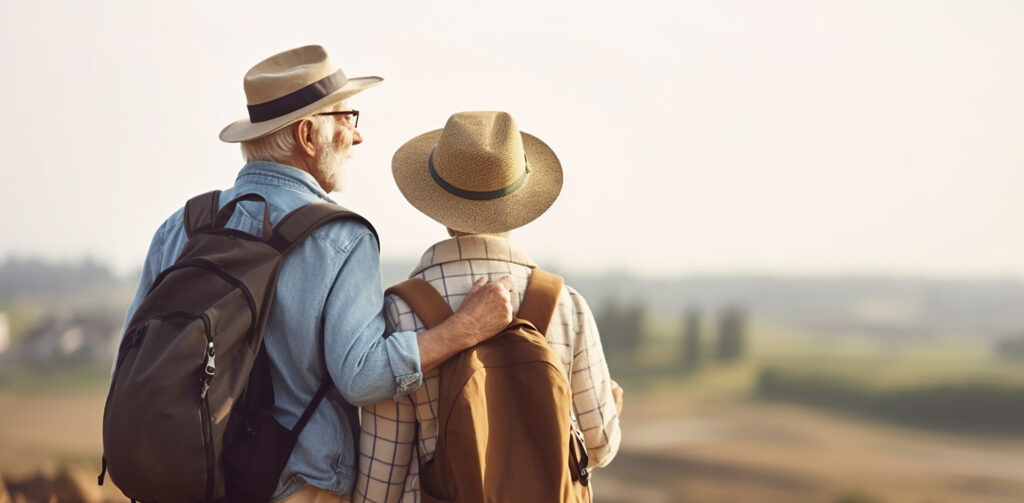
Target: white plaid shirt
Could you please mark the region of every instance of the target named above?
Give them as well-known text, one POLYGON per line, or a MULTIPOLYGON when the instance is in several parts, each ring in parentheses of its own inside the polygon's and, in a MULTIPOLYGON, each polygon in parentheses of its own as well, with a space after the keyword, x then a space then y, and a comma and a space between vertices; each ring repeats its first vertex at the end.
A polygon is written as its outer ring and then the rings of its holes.
MULTIPOLYGON (((384 401, 362 409, 359 467, 353 502, 394 502, 419 503, 419 467, 432 459, 438 435, 437 419, 439 368, 424 374, 424 384, 415 392, 396 401, 384 401)), ((621 435, 612 392, 609 373, 593 316, 585 300, 574 290, 566 285, 563 290, 553 318, 546 335, 548 343, 569 379, 573 403, 590 457, 590 466, 605 466, 618 450, 621 435)), ((473 235, 444 240, 427 250, 411 276, 427 280, 442 294, 452 308, 456 311, 476 278, 486 277, 490 280, 510 275, 515 282, 512 299, 514 312, 518 310, 534 264, 523 251, 501 236, 473 235)), ((392 294, 385 297, 384 308, 389 331, 406 330, 425 331, 425 326, 404 301, 392 294)))

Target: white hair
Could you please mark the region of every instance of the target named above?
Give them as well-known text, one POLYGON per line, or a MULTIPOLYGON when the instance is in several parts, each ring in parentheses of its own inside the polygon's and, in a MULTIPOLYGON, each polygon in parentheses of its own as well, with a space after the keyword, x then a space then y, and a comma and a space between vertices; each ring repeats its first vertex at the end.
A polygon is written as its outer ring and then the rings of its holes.
MULTIPOLYGON (((283 162, 291 156, 296 148, 295 133, 298 121, 270 134, 253 140, 240 142, 243 159, 247 162, 258 161, 283 162)), ((323 131, 324 120, 322 116, 310 116, 304 118, 315 121, 314 130, 323 131)), ((318 135, 318 140, 323 140, 323 135, 318 135)))
MULTIPOLYGON (((315 164, 310 172, 327 192, 342 190, 347 183, 347 173, 344 167, 344 161, 348 156, 348 147, 340 151, 334 144, 335 122, 323 116, 311 116, 307 118, 313 121, 312 132, 316 142, 321 147, 315 160, 315 164)), ((297 122, 261 138, 241 143, 242 154, 246 162, 261 161, 284 163, 292 156, 297 146, 294 134, 297 122)))

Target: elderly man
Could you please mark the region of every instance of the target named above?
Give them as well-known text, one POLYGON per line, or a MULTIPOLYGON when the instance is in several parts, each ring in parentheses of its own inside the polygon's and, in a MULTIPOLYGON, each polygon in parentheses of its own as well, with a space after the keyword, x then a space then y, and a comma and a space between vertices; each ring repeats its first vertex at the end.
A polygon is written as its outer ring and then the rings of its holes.
MULTIPOLYGON (((438 242, 426 251, 410 277, 426 279, 454 309, 466 303, 465 295, 480 278, 510 275, 515 281, 512 298, 517 312, 536 265, 524 250, 509 240, 509 232, 539 217, 555 200, 563 183, 560 164, 552 149, 536 137, 519 131, 511 115, 499 112, 469 112, 452 115, 443 130, 430 131, 407 142, 393 156, 393 173, 398 187, 412 205, 447 228, 450 239, 438 242)), ((355 487, 356 502, 414 502, 423 500, 421 471, 433 458, 437 444, 439 382, 437 369, 426 373, 423 387, 409 395, 362 408, 359 479, 355 487)), ((572 403, 593 466, 605 466, 616 454, 620 441, 621 389, 611 380, 592 313, 583 297, 570 287, 563 287, 545 336, 570 386, 572 403)), ((423 331, 424 324, 403 299, 389 293, 385 298, 386 320, 390 329, 423 331)), ((502 501, 502 495, 487 493, 487 500, 502 501)))
MULTIPOLYGON (((327 375, 335 385, 307 422, 280 476, 272 501, 347 501, 356 477, 357 406, 408 394, 420 386, 423 373, 455 353, 493 335, 510 321, 509 280, 477 285, 451 323, 418 335, 413 331, 385 331, 377 241, 369 228, 356 220, 336 220, 318 228, 284 259, 263 339, 269 360, 275 398, 272 415, 285 428, 294 426, 327 375)), ((345 187, 344 164, 352 146, 364 141, 357 126, 360 112, 350 107, 348 98, 381 82, 379 77, 346 78, 321 46, 306 46, 275 55, 254 66, 243 79, 250 117, 229 124, 219 135, 224 142, 239 142, 246 162, 232 187, 221 192, 220 205, 246 193, 264 197, 272 223, 292 211, 313 202, 332 202, 327 194, 345 187)), ((159 273, 175 262, 187 240, 182 210, 177 211, 157 230, 146 258, 139 285, 125 320, 129 320, 159 273)), ((242 200, 226 225, 259 237, 263 224, 264 202, 242 200)))

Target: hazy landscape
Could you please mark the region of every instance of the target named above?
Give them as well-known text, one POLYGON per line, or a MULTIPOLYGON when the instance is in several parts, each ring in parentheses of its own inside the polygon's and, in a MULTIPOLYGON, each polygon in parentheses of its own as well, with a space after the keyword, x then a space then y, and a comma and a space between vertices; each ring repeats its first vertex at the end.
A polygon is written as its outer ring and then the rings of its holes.
POLYGON ((1024 503, 1024 109, 1024 1, 726 1, 308 2, 300 8, 274 1, 80 2, 0 1, 0 50, 3 165, 0 194, 0 503, 126 501, 111 484, 98 488, 101 413, 122 318, 153 231, 190 196, 231 185, 242 163, 238 146, 217 140, 225 125, 248 114, 244 75, 257 61, 306 43, 323 45, 346 77, 380 76, 384 83, 347 101, 361 113, 360 142, 345 162, 345 189, 330 196, 374 222, 385 258, 384 284, 402 279, 426 246, 446 236, 444 228, 409 205, 390 172, 395 149, 462 110, 502 110, 557 153, 563 176, 558 199, 541 217, 514 231, 515 241, 584 294, 597 316, 612 373, 625 389, 622 448, 611 465, 593 474, 598 503, 1024 503))
MULTIPOLYGON (((588 298, 599 320, 612 371, 626 391, 622 450, 610 466, 594 473, 597 502, 785 502, 856 503, 881 502, 1024 502, 1024 355, 1019 342, 1024 331, 1024 280, 861 277, 706 276, 650 279, 623 273, 581 274, 553 267, 588 298)), ((110 355, 135 278, 118 277, 97 262, 54 264, 21 259, 0 263, 0 448, 0 473, 13 501, 53 501, 40 487, 68 486, 55 501, 121 501, 113 486, 94 487, 101 452, 100 426, 110 355)), ((385 283, 402 278, 408 264, 384 263, 385 283)))

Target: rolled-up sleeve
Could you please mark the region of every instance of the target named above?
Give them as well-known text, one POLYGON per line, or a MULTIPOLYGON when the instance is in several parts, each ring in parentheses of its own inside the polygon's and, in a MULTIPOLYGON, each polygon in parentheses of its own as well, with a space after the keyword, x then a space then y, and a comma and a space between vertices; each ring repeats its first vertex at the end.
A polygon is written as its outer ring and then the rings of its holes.
POLYGON ((396 399, 417 389, 423 381, 416 332, 386 333, 383 312, 383 294, 381 284, 378 246, 371 233, 367 230, 355 239, 335 279, 324 308, 325 349, 329 372, 337 388, 348 402, 357 406, 363 406, 387 399, 396 399))

